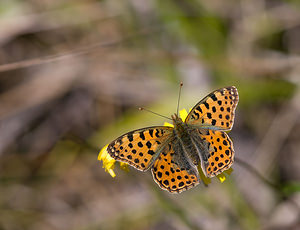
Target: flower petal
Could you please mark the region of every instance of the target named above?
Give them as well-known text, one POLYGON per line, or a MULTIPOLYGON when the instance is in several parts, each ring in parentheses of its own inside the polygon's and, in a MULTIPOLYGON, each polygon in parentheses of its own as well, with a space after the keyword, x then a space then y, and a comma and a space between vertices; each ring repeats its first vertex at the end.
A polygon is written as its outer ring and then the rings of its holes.
POLYGON ((164 126, 170 127, 174 127, 173 124, 171 124, 167 122, 166 123, 165 121, 164 126))
POLYGON ((222 184, 226 179, 226 176, 222 173, 218 175, 217 176, 217 177, 222 184))
POLYGON ((108 154, 107 149, 108 145, 105 145, 100 151, 98 156, 98 160, 103 162, 103 167, 107 173, 108 172, 112 177, 114 177, 116 176, 113 170, 116 161, 108 154))
POLYGON ((125 162, 120 162, 120 168, 125 171, 128 172, 129 172, 129 169, 128 164, 124 163, 125 162))
POLYGON ((100 151, 98 156, 98 160, 100 161, 104 159, 108 153, 107 154, 107 150, 108 144, 104 146, 100 151))
POLYGON ((113 170, 114 169, 110 169, 109 168, 108 173, 114 178, 116 175, 113 170))
POLYGON ((198 169, 200 177, 200 178, 203 182, 205 186, 206 186, 211 183, 211 179, 205 176, 203 172, 200 164, 198 165, 198 169))
POLYGON ((188 115, 187 111, 185 110, 187 109, 183 109, 179 111, 179 114, 182 120, 185 121, 185 120, 188 115))

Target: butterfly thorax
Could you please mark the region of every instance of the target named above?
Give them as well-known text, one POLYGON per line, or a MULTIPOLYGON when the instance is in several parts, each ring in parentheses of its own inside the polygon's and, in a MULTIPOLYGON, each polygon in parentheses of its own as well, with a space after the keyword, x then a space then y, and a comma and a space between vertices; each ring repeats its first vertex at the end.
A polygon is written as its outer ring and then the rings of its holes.
POLYGON ((184 123, 180 117, 179 118, 177 114, 173 114, 175 115, 171 115, 171 116, 175 130, 177 127, 181 127, 185 124, 184 123))
POLYGON ((184 122, 182 120, 177 114, 175 114, 171 116, 171 117, 173 121, 174 129, 174 134, 178 137, 183 139, 187 139, 188 141, 189 133, 189 129, 188 125, 184 122))
POLYGON ((179 158, 179 161, 179 162, 183 162, 180 158, 186 158, 187 156, 190 160, 190 162, 186 162, 183 164, 187 164, 192 163, 195 165, 199 164, 199 156, 197 153, 196 147, 191 138, 190 128, 189 127, 186 123, 182 121, 182 119, 177 116, 177 113, 170 117, 172 117, 174 127, 173 134, 175 137, 174 145, 177 146, 174 148, 179 148, 177 149, 179 150, 174 152, 180 153, 184 153, 184 155, 180 156, 175 156, 179 158))

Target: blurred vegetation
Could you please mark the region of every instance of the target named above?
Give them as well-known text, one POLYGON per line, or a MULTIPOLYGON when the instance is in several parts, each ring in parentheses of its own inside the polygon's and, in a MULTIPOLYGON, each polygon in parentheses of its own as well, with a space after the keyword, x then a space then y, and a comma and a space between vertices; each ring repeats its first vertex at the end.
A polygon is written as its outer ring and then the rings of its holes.
POLYGON ((0 221, 0 229, 195 229, 300 229, 300 153, 300 96, 299 92, 300 76, 300 5, 298 0, 209 1, 193 0, 136 1, 109 1, 31 0, 27 1, 1 0, 0 5, 0 221), (97 154, 102 147, 123 133, 141 127, 164 124, 161 118, 137 110, 140 105, 167 116, 175 112, 179 81, 184 83, 181 106, 187 110, 212 90, 234 84, 239 90, 240 98, 234 127, 230 134, 234 142, 236 158, 232 175, 222 184, 215 178, 209 188, 201 185, 178 195, 172 195, 160 189, 153 180, 149 172, 144 173, 131 169, 129 173, 116 169, 117 177, 112 179, 97 161, 97 154))

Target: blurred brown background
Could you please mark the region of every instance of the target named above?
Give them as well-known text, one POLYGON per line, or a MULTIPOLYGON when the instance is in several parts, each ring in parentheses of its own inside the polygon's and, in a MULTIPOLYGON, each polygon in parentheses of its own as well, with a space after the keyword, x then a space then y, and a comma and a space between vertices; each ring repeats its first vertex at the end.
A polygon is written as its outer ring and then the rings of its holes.
POLYGON ((195 0, 184 1, 176 0, 153 1, 131 0, 124 1, 18 0, 0 0, 0 229, 9 230, 29 229, 33 230, 80 229, 201 229, 209 230, 260 229, 300 229, 300 187, 299 183, 300 173, 300 5, 298 0, 207 1, 195 0), (187 110, 212 90, 234 84, 239 90, 240 98, 234 127, 230 134, 234 142, 236 157, 248 164, 234 163, 232 175, 222 184, 215 178, 209 187, 199 186, 178 195, 172 195, 160 189, 153 180, 149 171, 144 173, 131 169, 128 174, 116 167, 117 178, 113 178, 105 172, 97 158, 99 150, 106 144, 125 132, 150 125, 160 125, 164 122, 162 118, 136 110, 141 106, 168 116, 175 112, 180 80, 184 83, 181 106, 187 110))

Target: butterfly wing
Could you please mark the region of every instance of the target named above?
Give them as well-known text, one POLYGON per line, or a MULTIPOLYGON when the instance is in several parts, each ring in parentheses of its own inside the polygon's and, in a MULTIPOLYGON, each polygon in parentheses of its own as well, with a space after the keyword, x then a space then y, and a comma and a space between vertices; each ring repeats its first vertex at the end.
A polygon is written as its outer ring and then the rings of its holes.
POLYGON ((229 137, 225 132, 207 129, 199 129, 194 131, 192 137, 195 142, 207 149, 202 149, 202 153, 207 153, 207 156, 200 155, 201 161, 201 166, 204 173, 207 177, 212 177, 217 175, 221 173, 232 166, 234 159, 234 151, 232 142, 229 137))
POLYGON ((134 167, 139 170, 144 171, 148 169, 154 162, 160 153, 168 143, 171 137, 173 128, 164 126, 157 126, 153 127, 144 128, 132 131, 125 134, 113 141, 108 145, 107 150, 111 157, 116 160, 124 162, 134 167))
POLYGON ((176 148, 171 141, 164 149, 158 158, 155 162, 151 170, 153 177, 155 181, 162 189, 167 190, 172 193, 179 193, 183 191, 187 190, 199 184, 199 180, 198 171, 193 168, 188 164, 180 167, 178 160, 179 159, 174 156, 180 154, 180 153, 174 151, 176 148))
POLYGON ((237 88, 232 86, 216 90, 208 95, 192 108, 185 121, 185 123, 192 125, 204 127, 211 129, 220 130, 230 130, 233 125, 235 111, 239 98, 237 88))

